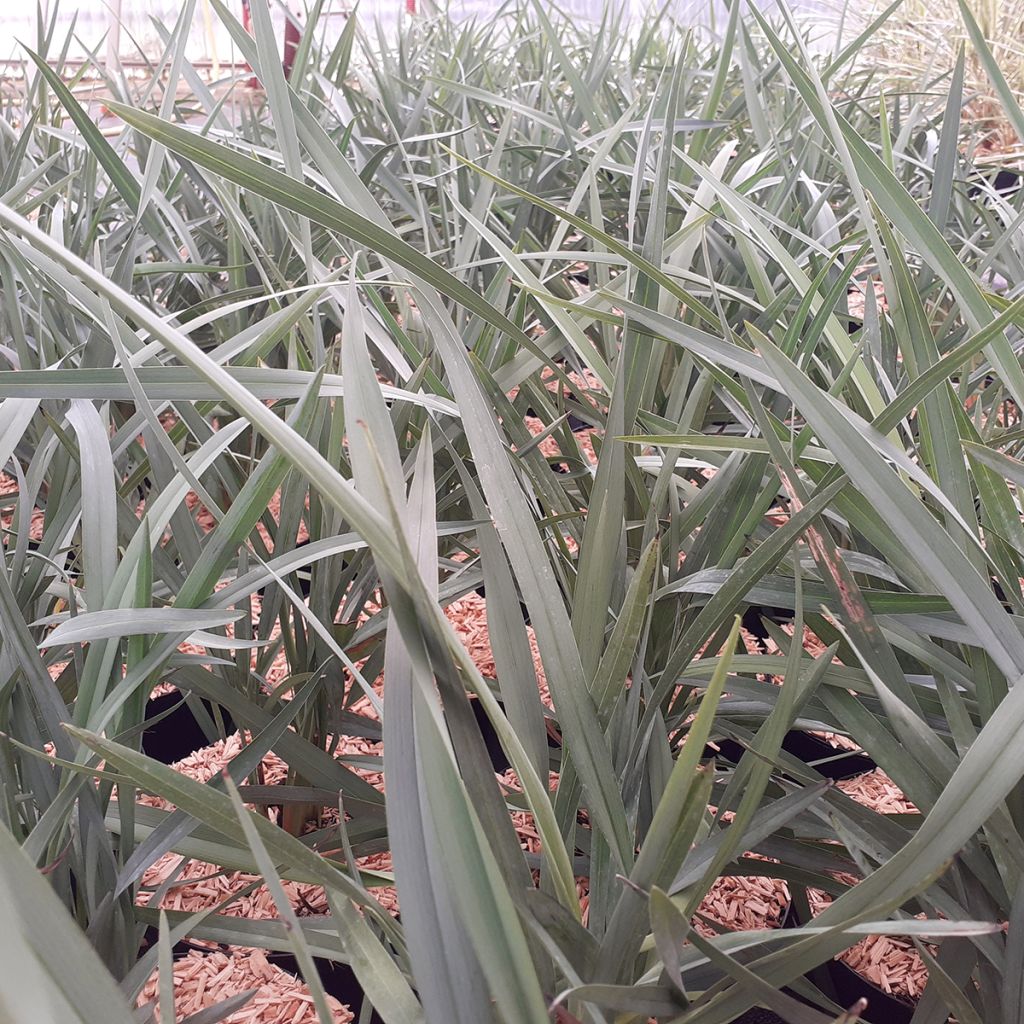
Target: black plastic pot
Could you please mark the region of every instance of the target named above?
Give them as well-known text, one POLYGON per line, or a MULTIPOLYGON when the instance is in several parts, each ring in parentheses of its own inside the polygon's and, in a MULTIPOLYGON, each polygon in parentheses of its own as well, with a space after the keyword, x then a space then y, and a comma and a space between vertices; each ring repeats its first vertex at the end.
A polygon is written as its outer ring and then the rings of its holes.
MULTIPOLYGON (((575 433, 585 432, 593 429, 591 424, 569 412, 566 422, 572 432, 575 433)), ((537 418, 537 413, 532 407, 528 407, 525 411, 525 416, 533 418, 537 418)))
MULTIPOLYGON (((832 959, 817 967, 808 977, 828 996, 841 1006, 846 1007, 854 1005, 860 999, 867 1000, 867 1007, 859 1016, 872 1024, 910 1024, 916 1006, 910 1002, 885 992, 840 960, 832 959)), ((782 927, 787 928, 799 927, 802 922, 792 902, 783 917, 782 927)))
MULTIPOLYGON (((320 958, 313 958, 325 992, 349 1007, 358 1017, 364 994, 352 968, 348 965, 320 958)), ((293 955, 285 953, 267 953, 268 962, 294 976, 305 979, 297 961, 293 955)), ((370 1024, 383 1024, 382 1020, 374 1010, 369 1017, 370 1024)))
POLYGON ((793 609, 766 605, 749 605, 744 611, 741 617, 741 624, 744 629, 757 639, 763 648, 770 635, 763 620, 767 619, 779 625, 792 623, 795 613, 793 609))
MULTIPOLYGON (((479 699, 471 697, 470 702, 473 713, 484 740, 494 771, 499 774, 503 774, 511 767, 511 763, 508 759, 501 745, 496 732, 479 699)), ((549 750, 558 750, 561 746, 561 738, 550 719, 548 723, 547 743, 549 750)))
MULTIPOLYGON (((852 1007, 864 998, 867 1008, 860 1013, 860 1017, 871 1024, 910 1024, 915 1008, 912 1003, 885 992, 841 961, 832 959, 817 967, 806 976, 826 996, 842 1007, 852 1007)), ((772 1011, 762 1008, 753 1008, 733 1020, 730 1024, 786 1024, 785 1019, 772 1011)), ((783 916, 782 928, 797 928, 801 923, 792 902, 783 916)), ((790 991, 790 995, 802 1002, 807 1001, 790 991)))
POLYGON ((977 171, 968 180, 968 194, 970 198, 975 199, 988 194, 992 191, 1004 198, 1012 201, 1024 183, 1024 173, 1015 168, 999 167, 992 167, 977 171))
MULTIPOLYGON (((185 958, 192 949, 201 952, 211 952, 217 950, 226 951, 231 947, 221 944, 214 946, 192 942, 186 939, 178 942, 172 946, 171 952, 173 961, 185 958)), ((146 926, 141 945, 143 950, 156 946, 159 940, 159 932, 155 926, 146 926)))
POLYGON ((758 1006, 747 1011, 743 1014, 732 1021, 731 1024, 788 1024, 785 1020, 777 1014, 770 1010, 758 1006))
POLYGON ((783 740, 783 749, 810 765, 820 761, 826 762, 815 766, 817 770, 824 776, 835 781, 852 778, 874 770, 877 766, 873 759, 864 753, 850 752, 835 756, 841 752, 823 739, 810 733, 799 731, 790 731, 783 740))
MULTIPOLYGON (((530 625, 531 621, 528 609, 524 603, 521 600, 519 603, 522 617, 525 625, 530 625)), ((484 584, 482 584, 475 588, 475 593, 481 597, 486 599, 486 588, 484 584)))
MULTIPOLYGON (((180 692, 173 692, 149 699, 146 708, 145 719, 154 722, 142 733, 142 749, 145 754, 165 764, 172 764, 209 745, 211 741, 197 720, 180 692)), ((219 707, 226 734, 232 733, 235 728, 232 717, 226 709, 219 707)), ((214 704, 202 698, 201 702, 212 719, 214 704)))
MULTIPOLYGON (((876 769, 876 763, 865 753, 842 753, 821 738, 799 730, 792 730, 783 738, 782 749, 815 768, 823 777, 836 781, 852 778, 876 769)), ((719 753, 710 747, 705 748, 706 758, 722 756, 736 764, 742 756, 745 748, 735 741, 724 739, 716 741, 719 753)))
MULTIPOLYGON (((823 777, 836 781, 855 777, 875 769, 878 765, 865 753, 848 753, 842 754, 823 739, 802 731, 794 730, 787 733, 781 746, 786 752, 815 767, 823 777)), ((741 625, 764 646, 770 635, 763 620, 767 619, 780 625, 792 622, 794 615, 794 609, 762 605, 752 605, 747 607, 741 618, 741 625)), ((718 743, 722 755, 735 763, 742 755, 744 747, 732 740, 723 740, 718 743)), ((715 752, 708 747, 705 752, 706 756, 714 756, 715 752)))
POLYGON ((494 772, 502 775, 512 766, 500 743, 496 732, 486 713, 480 700, 472 697, 470 703, 475 718, 482 735, 494 772))
MULTIPOLYGON (((298 584, 297 591, 304 597, 308 598, 310 594, 311 584, 310 567, 306 566, 296 571, 297 582, 298 584)), ((293 550, 297 550, 309 545, 310 542, 308 538, 294 543, 293 550)), ((258 589, 256 593, 262 598, 270 584, 266 584, 265 586, 258 589)), ((345 567, 346 563, 343 558, 341 567, 345 567)))

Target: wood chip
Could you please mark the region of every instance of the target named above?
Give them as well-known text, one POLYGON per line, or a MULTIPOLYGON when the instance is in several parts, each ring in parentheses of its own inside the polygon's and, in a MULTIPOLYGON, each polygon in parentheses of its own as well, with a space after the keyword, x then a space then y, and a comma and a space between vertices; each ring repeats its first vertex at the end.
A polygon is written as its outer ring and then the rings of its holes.
MULTIPOLYGON (((173 971, 176 1016, 179 1021, 190 1015, 250 989, 256 989, 254 997, 239 1010, 225 1018, 226 1024, 319 1024, 311 995, 305 983, 296 977, 270 964, 262 951, 215 951, 207 953, 191 949, 186 955, 175 961, 173 971)), ((351 1011, 335 999, 327 996, 332 1024, 347 1024, 355 1018, 351 1011)), ((156 1002, 158 990, 158 975, 154 970, 138 997, 138 1006, 156 1002)), ((160 1009, 155 1005, 155 1021, 162 1024, 160 1009)))

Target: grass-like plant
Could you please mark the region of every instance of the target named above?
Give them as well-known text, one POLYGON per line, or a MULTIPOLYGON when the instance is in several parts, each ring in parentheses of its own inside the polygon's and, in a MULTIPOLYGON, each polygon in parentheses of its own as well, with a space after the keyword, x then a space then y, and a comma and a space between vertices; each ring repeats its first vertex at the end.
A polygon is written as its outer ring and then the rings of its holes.
MULTIPOLYGON (((939 0, 929 4, 918 0, 903 0, 864 48, 862 61, 880 67, 901 92, 919 89, 927 93, 944 92, 948 74, 962 48, 966 52, 965 82, 968 98, 964 108, 965 134, 989 159, 1020 162, 1020 126, 1007 109, 990 73, 990 64, 995 63, 1018 104, 1024 96, 1024 35, 1021 28, 1024 10, 1015 0, 939 0)), ((875 3, 869 6, 870 17, 882 13, 889 4, 875 3)))
MULTIPOLYGON (((157 967, 163 1020, 174 1013, 171 948, 185 936, 294 952, 325 1023, 330 1016, 313 958, 350 964, 371 1008, 386 1022, 668 1021, 725 1024, 758 1005, 796 1023, 856 1019, 806 975, 868 934, 911 935, 930 972, 916 1021, 1017 1021, 1024 946, 1024 690, 1024 529, 1021 524, 1022 202, 980 181, 960 147, 965 65, 961 57, 937 103, 883 91, 857 60, 877 24, 829 59, 811 59, 795 22, 733 7, 723 37, 711 44, 658 17, 631 34, 613 8, 596 28, 572 23, 535 0, 481 24, 417 19, 398 37, 367 38, 357 17, 330 48, 312 11, 288 81, 281 70, 266 3, 253 2, 254 35, 210 0, 265 89, 265 99, 209 87, 183 57, 195 0, 187 0, 146 85, 103 76, 121 133, 102 132, 74 97, 51 22, 40 21, 32 78, 0 123, 0 459, 7 476, 0 583, 0 895, 0 1007, 24 1021, 121 1019, 157 967), (230 714, 246 741, 226 774, 203 786, 140 752, 146 696, 161 681, 230 714), (139 887, 144 870, 169 850, 264 877, 280 910, 276 921, 158 911, 139 887), (821 916, 799 928, 706 935, 694 918, 712 883, 728 875, 766 874, 834 897, 821 916), (848 734, 870 754, 922 813, 889 817, 854 802, 781 747, 791 728, 848 734), (497 678, 483 678, 442 608, 483 585, 497 678), (280 879, 323 886, 331 914, 297 917, 280 879), (789 611, 762 623, 773 652, 741 643, 738 614, 767 607, 789 611), (471 698, 514 769, 522 793, 499 786, 471 698), (290 784, 268 798, 258 767, 269 750, 288 763, 290 784), (381 741, 381 759, 334 756, 347 734, 381 741), (540 850, 523 849, 509 812, 531 813, 540 850), (401 912, 395 919, 369 890, 393 880, 401 912), (711 757, 708 741, 735 741, 737 758, 711 757), (390 850, 393 875, 359 865, 390 850), (282 827, 246 804, 282 805, 282 827), (383 768, 383 793, 354 768, 383 768), (524 610, 537 643, 544 688, 531 655, 524 610)), ((995 59, 981 52, 1009 123, 1024 121, 995 59)))

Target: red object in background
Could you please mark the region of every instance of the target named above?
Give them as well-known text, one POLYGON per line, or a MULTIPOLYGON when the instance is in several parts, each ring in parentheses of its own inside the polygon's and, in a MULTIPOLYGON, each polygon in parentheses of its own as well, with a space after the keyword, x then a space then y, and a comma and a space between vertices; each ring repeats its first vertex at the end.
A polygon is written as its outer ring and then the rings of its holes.
MULTIPOLYGON (((298 25, 291 18, 286 16, 283 59, 283 68, 286 79, 290 77, 301 36, 298 25)), ((250 0, 242 0, 242 20, 243 28, 248 34, 252 34, 252 23, 250 7, 250 0)), ((254 74, 248 82, 250 88, 259 88, 261 84, 254 74)), ((416 0, 407 0, 410 10, 414 10, 416 0)))
POLYGON ((416 0, 406 0, 406 9, 407 13, 412 14, 416 14, 416 0))

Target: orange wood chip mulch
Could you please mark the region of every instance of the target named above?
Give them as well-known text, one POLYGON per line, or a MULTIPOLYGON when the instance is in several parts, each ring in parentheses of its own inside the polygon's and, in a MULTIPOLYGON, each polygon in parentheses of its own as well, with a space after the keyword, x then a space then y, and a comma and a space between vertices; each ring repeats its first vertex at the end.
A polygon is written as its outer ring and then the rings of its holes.
MULTIPOLYGON (((166 881, 180 867, 170 888, 158 905, 163 908, 194 913, 220 904, 256 881, 257 876, 241 871, 222 871, 215 865, 169 852, 149 866, 143 876, 140 902, 148 903, 154 890, 166 881)), ((221 771, 242 749, 241 738, 238 733, 195 752, 171 767, 198 781, 205 782, 221 771)), ((277 909, 268 888, 261 885, 223 908, 220 913, 230 916, 263 919, 277 917, 277 909)), ((283 886, 297 914, 326 914, 329 909, 321 887, 285 880, 283 886)), ((261 763, 264 785, 283 784, 287 775, 287 765, 276 754, 268 753, 261 763)), ((385 853, 359 858, 358 865, 365 870, 391 872, 390 853, 385 853)), ((397 914, 397 896, 392 886, 381 886, 370 889, 387 911, 397 914)), ((378 745, 357 737, 348 737, 339 754, 366 754, 378 745)), ((153 806, 168 808, 167 800, 142 794, 138 802, 153 806)), ((355 768, 374 785, 381 783, 381 773, 355 768)), ((337 819, 337 810, 325 809, 324 824, 337 819)))
MULTIPOLYGON (((240 993, 255 989, 253 997, 238 1010, 225 1018, 226 1024, 318 1024, 318 1016, 308 987, 298 978, 269 963, 265 954, 259 950, 233 951, 229 954, 219 950, 207 953, 192 950, 175 962, 173 970, 176 1015, 179 1020, 240 993)), ((327 996, 333 1024, 347 1024, 354 1019, 353 1013, 334 998, 327 996)), ((139 994, 139 1006, 158 1000, 158 979, 155 971, 139 994)), ((155 1020, 163 1024, 159 1006, 155 1006, 155 1020)))
MULTIPOLYGON (((839 959, 888 994, 915 999, 919 998, 927 985, 929 971, 910 940, 899 936, 874 935, 866 937, 840 955, 839 959)), ((813 914, 817 915, 833 901, 831 896, 818 890, 808 890, 808 900, 813 914)), ((928 946, 932 955, 937 954, 937 948, 928 946)))
POLYGON ((918 814, 918 809, 905 796, 893 780, 880 767, 872 771, 837 783, 837 787, 853 799, 881 814, 918 814))
MULTIPOLYGON (((724 877, 717 880, 699 907, 699 912, 722 926, 735 931, 778 927, 789 899, 789 888, 781 880, 755 876, 724 877)), ((839 959, 887 993, 911 999, 920 998, 928 979, 927 968, 910 940, 897 936, 868 936, 839 955, 839 959)), ((837 787, 853 799, 882 814, 917 814, 918 810, 884 771, 877 769, 862 775, 836 783, 837 787)), ((808 896, 813 914, 820 913, 831 901, 831 896, 818 890, 809 890, 808 896)), ((702 934, 710 937, 716 932, 698 919, 694 924, 702 934)), ((851 884, 857 880, 846 876, 845 881, 851 884)))
MULTIPOLYGON (((477 668, 485 678, 496 678, 497 672, 489 637, 485 599, 474 592, 470 592, 445 607, 446 614, 477 668)), ((548 707, 552 706, 546 677, 532 626, 525 626, 541 700, 548 707)))
MULTIPOLYGON (((723 876, 716 880, 698 907, 698 913, 731 930, 744 931, 779 927, 789 901, 788 887, 782 880, 761 876, 723 876)), ((701 935, 710 938, 719 933, 698 917, 691 923, 701 935)))

